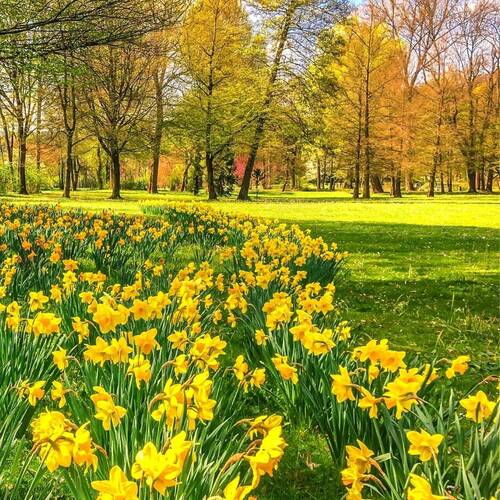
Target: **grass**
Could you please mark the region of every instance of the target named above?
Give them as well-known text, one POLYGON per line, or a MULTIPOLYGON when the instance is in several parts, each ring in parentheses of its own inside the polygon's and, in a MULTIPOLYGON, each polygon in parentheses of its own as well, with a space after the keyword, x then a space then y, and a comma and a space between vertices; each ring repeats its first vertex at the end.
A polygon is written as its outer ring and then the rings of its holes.
MULTIPOLYGON (((388 339, 396 348, 420 352, 426 357, 438 356, 450 358, 463 353, 470 354, 480 377, 498 368, 498 306, 500 214, 500 198, 494 195, 440 195, 433 199, 417 194, 395 200, 383 195, 364 201, 352 201, 345 192, 326 193, 306 192, 283 194, 277 191, 266 192, 256 202, 244 203, 227 200, 211 203, 215 207, 235 213, 247 213, 300 225, 329 242, 335 241, 350 254, 346 262, 347 276, 338 286, 338 297, 345 309, 343 316, 352 322, 357 335, 388 339)), ((323 499, 340 497, 338 478, 321 438, 306 429, 289 431, 289 449, 284 462, 265 493, 264 498, 294 500, 312 498, 323 499)), ((168 200, 188 200, 194 198, 190 194, 168 193, 153 196, 138 192, 124 192, 124 201, 107 200, 103 191, 79 191, 69 200, 61 200, 61 192, 49 192, 28 197, 8 196, 0 199, 12 203, 58 203, 68 208, 111 209, 131 213, 140 213, 143 202, 162 203, 168 200)))

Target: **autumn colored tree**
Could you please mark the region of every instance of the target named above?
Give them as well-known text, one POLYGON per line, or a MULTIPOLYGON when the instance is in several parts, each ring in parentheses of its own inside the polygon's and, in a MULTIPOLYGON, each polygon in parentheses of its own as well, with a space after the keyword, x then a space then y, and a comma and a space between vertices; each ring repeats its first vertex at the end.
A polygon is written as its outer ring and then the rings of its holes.
POLYGON ((178 122, 190 130, 193 140, 203 148, 209 199, 217 199, 215 175, 216 161, 223 162, 223 157, 234 144, 251 122, 255 90, 258 86, 257 69, 253 63, 252 37, 250 25, 240 3, 236 0, 199 0, 191 9, 181 31, 180 51, 188 86, 178 113, 178 122))

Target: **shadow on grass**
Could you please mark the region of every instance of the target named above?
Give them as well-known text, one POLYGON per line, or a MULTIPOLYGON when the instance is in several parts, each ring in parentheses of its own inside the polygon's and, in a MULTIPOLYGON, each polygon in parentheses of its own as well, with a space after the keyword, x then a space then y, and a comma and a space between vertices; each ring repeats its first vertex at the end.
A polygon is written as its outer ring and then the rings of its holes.
POLYGON ((382 253, 386 251, 397 257, 397 254, 422 251, 429 252, 452 251, 468 252, 485 251, 500 251, 500 229, 463 226, 438 226, 368 222, 322 221, 312 221, 294 220, 289 222, 300 224, 302 228, 309 228, 314 236, 321 236, 328 242, 335 242, 339 244, 340 249, 355 253, 382 253))
POLYGON ((389 339, 396 347, 422 353, 430 359, 433 355, 451 357, 466 352, 480 364, 480 372, 491 370, 497 359, 498 337, 498 292, 499 274, 498 263, 500 230, 474 227, 446 227, 399 224, 293 221, 311 229, 312 235, 321 235, 327 242, 336 241, 341 250, 346 250, 351 254, 346 260, 346 276, 339 282, 337 296, 344 307, 343 317, 353 322, 359 335, 389 339))

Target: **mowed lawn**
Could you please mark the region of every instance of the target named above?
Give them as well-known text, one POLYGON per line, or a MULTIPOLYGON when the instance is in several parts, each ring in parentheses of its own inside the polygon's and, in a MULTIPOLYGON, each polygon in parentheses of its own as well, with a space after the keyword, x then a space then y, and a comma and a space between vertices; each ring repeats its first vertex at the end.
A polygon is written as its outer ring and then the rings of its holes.
MULTIPOLYGON (((500 198, 495 195, 438 195, 433 200, 420 193, 395 200, 383 195, 367 200, 352 201, 347 192, 326 193, 306 192, 282 194, 275 191, 260 193, 259 200, 245 203, 228 200, 209 203, 214 207, 236 213, 245 213, 297 224, 349 252, 342 278, 337 285, 337 297, 343 309, 343 317, 351 322, 361 343, 366 337, 387 338, 395 348, 419 352, 425 357, 454 357, 459 354, 470 354, 476 369, 471 377, 478 379, 498 368, 498 332, 500 232, 500 198)), ((322 440, 308 429, 295 431, 287 436, 290 445, 283 463, 265 496, 270 499, 340 498, 338 472, 334 469, 322 440)), ((82 191, 72 194, 72 200, 62 200, 62 206, 97 210, 108 209, 139 214, 144 203, 160 204, 174 200, 192 200, 194 196, 180 193, 165 193, 153 196, 138 192, 124 191, 122 201, 108 200, 106 191, 82 191)), ((61 192, 51 192, 27 197, 12 196, 0 197, 0 201, 12 203, 56 203, 61 201, 61 192)))

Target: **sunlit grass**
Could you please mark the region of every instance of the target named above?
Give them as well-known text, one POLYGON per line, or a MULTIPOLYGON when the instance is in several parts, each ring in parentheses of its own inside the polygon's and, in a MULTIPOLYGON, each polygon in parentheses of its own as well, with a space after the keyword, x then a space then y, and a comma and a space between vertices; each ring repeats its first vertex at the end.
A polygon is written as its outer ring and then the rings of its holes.
MULTIPOLYGON (((288 221, 321 222, 331 221, 383 223, 440 226, 467 226, 500 228, 500 204, 496 195, 468 195, 464 194, 438 195, 433 199, 427 198, 423 193, 407 195, 402 199, 394 199, 385 194, 375 196, 369 200, 352 200, 349 193, 344 191, 326 192, 304 192, 284 193, 274 190, 261 192, 258 199, 252 194, 253 202, 237 202, 232 198, 211 202, 211 206, 217 207, 232 213, 246 213, 268 218, 288 221)), ((173 200, 180 200, 206 202, 205 194, 194 197, 191 193, 165 192, 155 195, 137 191, 122 191, 123 200, 110 200, 108 191, 88 190, 80 190, 73 193, 70 199, 63 199, 60 191, 52 191, 26 197, 14 195, 0 197, 0 200, 16 203, 58 203, 69 208, 81 208, 95 210, 111 209, 128 213, 140 213, 143 203, 161 204, 173 200)))

